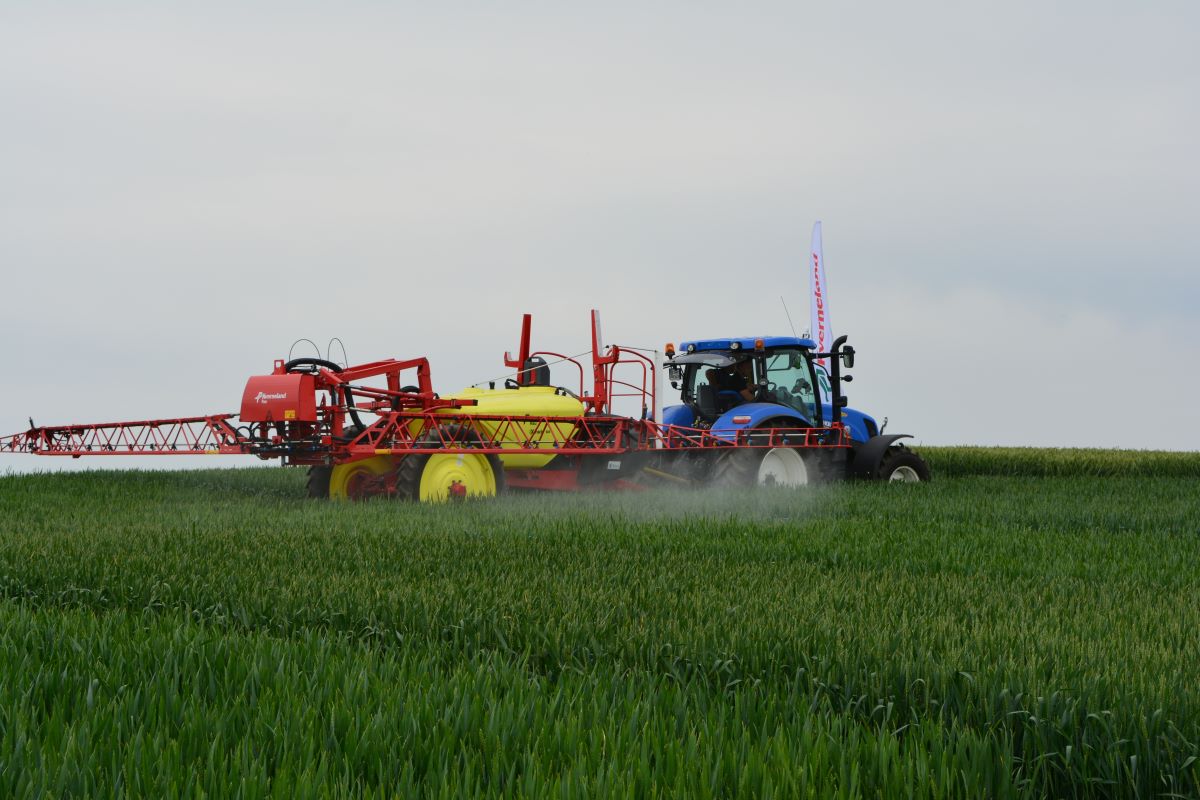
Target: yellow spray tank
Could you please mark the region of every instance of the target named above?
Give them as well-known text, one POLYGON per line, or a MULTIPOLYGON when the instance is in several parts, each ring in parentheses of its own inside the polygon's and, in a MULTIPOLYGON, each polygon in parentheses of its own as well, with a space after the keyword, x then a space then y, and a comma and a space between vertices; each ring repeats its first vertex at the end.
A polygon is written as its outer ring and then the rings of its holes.
MULTIPOLYGON (((516 388, 494 389, 468 388, 451 395, 445 395, 442 399, 474 400, 477 404, 454 409, 445 409, 435 413, 462 415, 500 415, 514 417, 584 417, 585 405, 574 397, 562 393, 553 386, 521 386, 516 388)), ((503 447, 520 448, 522 443, 513 440, 517 434, 524 440, 534 439, 528 447, 549 450, 545 455, 529 453, 500 454, 499 458, 506 468, 536 469, 546 466, 556 455, 554 451, 556 444, 571 439, 578 425, 571 422, 554 422, 542 427, 539 422, 519 423, 502 431, 498 430, 506 422, 485 420, 478 423, 491 439, 503 435, 503 447), (519 435, 512 427, 520 429, 519 435)))

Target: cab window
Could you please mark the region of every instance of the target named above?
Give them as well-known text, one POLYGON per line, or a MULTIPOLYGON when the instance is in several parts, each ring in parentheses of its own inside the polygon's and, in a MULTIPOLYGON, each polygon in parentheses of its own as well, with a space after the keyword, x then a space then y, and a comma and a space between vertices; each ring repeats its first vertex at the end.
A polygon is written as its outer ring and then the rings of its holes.
POLYGON ((765 374, 768 396, 775 402, 789 406, 802 413, 811 420, 814 418, 814 407, 815 397, 807 361, 801 350, 775 350, 765 357, 765 374))

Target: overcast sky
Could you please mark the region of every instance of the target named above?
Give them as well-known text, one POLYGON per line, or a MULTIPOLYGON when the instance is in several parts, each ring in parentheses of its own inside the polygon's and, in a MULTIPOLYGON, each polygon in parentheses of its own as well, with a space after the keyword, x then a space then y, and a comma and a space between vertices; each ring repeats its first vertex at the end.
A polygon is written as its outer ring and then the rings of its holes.
MULTIPOLYGON (((608 341, 648 347, 695 337, 788 333, 781 294, 800 328, 808 328, 804 267, 812 221, 823 219, 833 326, 859 350, 850 403, 929 444, 993 444, 1198 449, 1200 250, 1195 227, 1200 209, 1200 7, 1193 3, 1091 3, 734 4, 254 4, 11 3, 0 6, 0 336, 8 356, 0 381, 0 434, 48 424, 236 411, 246 376, 268 371, 296 339, 342 337, 352 361, 428 355, 437 388, 447 391, 502 373, 502 351, 515 348, 521 312, 533 312, 536 345, 573 354, 587 348, 587 310, 601 308, 608 341)), ((0 469, 59 466, 56 460, 4 456, 0 469)), ((153 460, 114 459, 108 466, 145 466, 153 460)))

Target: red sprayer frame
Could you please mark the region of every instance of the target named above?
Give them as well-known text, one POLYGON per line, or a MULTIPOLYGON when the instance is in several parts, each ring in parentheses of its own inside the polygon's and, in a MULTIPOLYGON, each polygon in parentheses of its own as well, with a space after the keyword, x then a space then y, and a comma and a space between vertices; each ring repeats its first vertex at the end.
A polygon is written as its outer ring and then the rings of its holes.
MULTIPOLYGON (((532 356, 547 356, 578 367, 584 415, 563 417, 455 413, 477 403, 470 399, 444 399, 434 392, 427 358, 377 361, 343 368, 320 359, 276 360, 271 375, 252 377, 244 389, 241 413, 113 423, 40 427, 0 439, 0 452, 75 457, 102 455, 249 455, 303 465, 339 464, 380 455, 402 456, 421 453, 548 454, 572 457, 574 463, 626 453, 676 451, 700 452, 708 449, 793 447, 828 450, 849 449, 852 442, 843 424, 814 428, 721 431, 660 425, 651 412, 656 407, 657 363, 639 350, 603 345, 598 312, 591 312, 591 393, 583 390, 584 365, 574 358, 546 351, 530 352, 531 315, 523 315, 519 355, 504 354, 504 365, 514 369, 518 386, 529 386, 536 378, 527 365, 532 356), (611 414, 614 398, 640 398, 641 418, 611 414), (416 383, 404 384, 402 375, 414 372, 416 383), (383 387, 362 383, 371 378, 383 379, 383 387), (617 376, 618 368, 635 375, 629 380, 617 376), (376 416, 370 424, 361 422, 362 413, 376 416)), ((510 485, 568 489, 578 486, 578 469, 508 470, 510 485)))

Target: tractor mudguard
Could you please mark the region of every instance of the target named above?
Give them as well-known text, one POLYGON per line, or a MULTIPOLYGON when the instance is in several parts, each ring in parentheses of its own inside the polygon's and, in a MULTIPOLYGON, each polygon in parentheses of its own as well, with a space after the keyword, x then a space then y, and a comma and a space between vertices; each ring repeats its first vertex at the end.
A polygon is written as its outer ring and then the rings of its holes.
POLYGON ((736 438, 736 431, 752 429, 769 419, 794 419, 797 423, 796 427, 811 427, 809 420, 799 412, 789 406, 773 403, 752 402, 739 405, 729 410, 716 420, 712 426, 713 435, 718 438, 732 440, 736 438))
POLYGON ((692 427, 695 423, 695 415, 693 410, 686 405, 675 405, 664 407, 662 415, 662 424, 668 426, 673 426, 692 427))
POLYGON ((852 477, 863 479, 870 479, 878 468, 888 448, 897 440, 912 437, 907 434, 886 434, 874 436, 865 442, 855 444, 853 451, 853 457, 848 466, 852 477))

